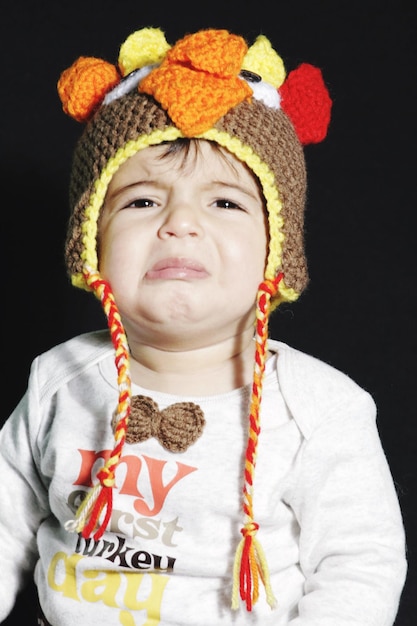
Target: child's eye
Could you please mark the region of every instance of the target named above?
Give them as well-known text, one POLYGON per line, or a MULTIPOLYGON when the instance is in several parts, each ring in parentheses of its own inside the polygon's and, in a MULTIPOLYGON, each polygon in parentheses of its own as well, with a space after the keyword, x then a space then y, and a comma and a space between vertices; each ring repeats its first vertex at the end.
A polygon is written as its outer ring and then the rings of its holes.
POLYGON ((156 203, 152 200, 148 198, 138 198, 128 203, 124 208, 147 208, 154 207, 156 203))
POLYGON ((230 200, 226 199, 219 199, 215 201, 216 206, 220 208, 229 209, 242 210, 242 207, 236 203, 230 200))

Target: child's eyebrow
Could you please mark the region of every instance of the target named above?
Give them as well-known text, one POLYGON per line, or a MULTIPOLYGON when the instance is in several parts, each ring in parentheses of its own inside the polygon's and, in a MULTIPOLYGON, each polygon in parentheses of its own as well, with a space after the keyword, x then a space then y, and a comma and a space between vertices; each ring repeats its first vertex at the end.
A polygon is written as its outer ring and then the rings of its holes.
POLYGON ((123 193, 131 189, 135 189, 139 187, 147 185, 151 185, 159 187, 164 187, 164 185, 161 181, 153 179, 146 178, 133 181, 127 184, 120 183, 119 185, 115 185, 113 189, 110 186, 106 197, 114 199, 121 195, 123 193))
POLYGON ((220 180, 213 180, 210 184, 210 186, 214 186, 218 187, 223 188, 227 191, 228 190, 235 190, 257 200, 260 199, 260 195, 259 191, 256 187, 253 189, 250 188, 243 183, 239 183, 227 182, 220 180))

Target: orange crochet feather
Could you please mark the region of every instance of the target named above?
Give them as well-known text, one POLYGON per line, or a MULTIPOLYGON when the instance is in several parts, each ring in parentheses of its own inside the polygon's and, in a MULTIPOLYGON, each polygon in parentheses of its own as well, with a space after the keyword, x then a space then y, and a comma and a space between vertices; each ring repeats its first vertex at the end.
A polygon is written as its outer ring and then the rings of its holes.
POLYGON ((223 30, 205 30, 185 37, 169 50, 161 66, 149 74, 140 84, 140 91, 155 97, 167 111, 173 121, 185 136, 196 136, 209 128, 232 107, 251 97, 252 91, 248 84, 238 77, 247 48, 246 42, 240 37, 223 30))
POLYGON ((79 57, 69 68, 62 73, 58 83, 58 91, 63 107, 64 112, 79 122, 85 122, 90 118, 96 108, 101 104, 106 92, 118 84, 121 79, 117 69, 115 66, 103 60, 93 57, 79 57))

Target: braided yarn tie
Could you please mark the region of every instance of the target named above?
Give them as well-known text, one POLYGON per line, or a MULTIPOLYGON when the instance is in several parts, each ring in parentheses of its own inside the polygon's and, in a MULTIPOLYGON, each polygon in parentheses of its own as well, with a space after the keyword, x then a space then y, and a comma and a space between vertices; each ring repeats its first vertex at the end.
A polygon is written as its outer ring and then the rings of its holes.
POLYGON ((254 520, 253 503, 253 485, 256 462, 258 439, 260 432, 260 406, 262 394, 262 383, 265 367, 267 350, 268 324, 271 298, 277 293, 279 284, 283 276, 281 272, 274 280, 266 280, 259 286, 257 299, 255 337, 256 342, 255 361, 249 419, 249 430, 245 461, 243 497, 243 509, 245 517, 245 523, 241 531, 242 537, 236 552, 233 571, 232 609, 237 609, 239 604, 238 595, 246 604, 247 611, 251 611, 259 596, 259 578, 265 587, 267 602, 273 609, 276 605, 276 600, 271 588, 267 562, 261 545, 256 537, 259 526, 254 520))
POLYGON ((75 520, 68 521, 65 526, 68 531, 75 532, 82 532, 83 537, 88 538, 94 530, 94 537, 96 541, 103 535, 111 517, 113 501, 113 489, 115 482, 115 472, 121 456, 126 437, 131 398, 131 384, 128 364, 129 360, 129 354, 127 340, 112 292, 108 283, 101 278, 98 272, 91 271, 86 268, 84 272, 86 282, 100 300, 107 317, 112 340, 116 353, 115 360, 118 376, 119 399, 116 411, 117 421, 114 435, 116 444, 105 464, 97 473, 98 482, 88 493, 78 509, 75 520), (104 510, 104 518, 100 518, 104 510))

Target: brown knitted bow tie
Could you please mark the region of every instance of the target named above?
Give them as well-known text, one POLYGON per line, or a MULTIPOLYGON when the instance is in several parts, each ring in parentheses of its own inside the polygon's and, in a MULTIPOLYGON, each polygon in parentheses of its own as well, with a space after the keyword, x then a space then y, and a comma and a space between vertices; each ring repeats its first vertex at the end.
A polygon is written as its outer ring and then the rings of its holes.
MULTIPOLYGON (((156 438, 162 446, 173 452, 183 452, 200 437, 205 423, 204 413, 199 406, 191 402, 182 402, 173 404, 160 411, 157 404, 152 398, 142 395, 132 396, 131 407, 126 436, 126 443, 139 443, 151 437, 156 438)), ((114 430, 116 425, 113 417, 112 425, 114 430)))

